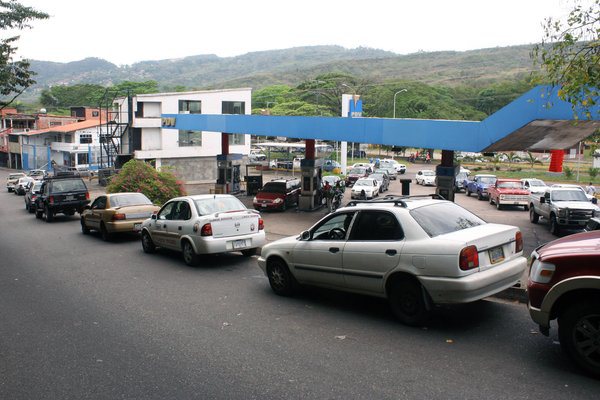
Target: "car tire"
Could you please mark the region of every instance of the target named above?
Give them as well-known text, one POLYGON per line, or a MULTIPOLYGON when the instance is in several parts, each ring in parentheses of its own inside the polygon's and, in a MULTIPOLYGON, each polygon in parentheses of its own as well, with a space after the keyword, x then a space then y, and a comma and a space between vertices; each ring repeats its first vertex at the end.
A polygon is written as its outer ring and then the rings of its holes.
POLYGON ((242 255, 246 257, 250 257, 256 255, 257 251, 257 248, 252 248, 250 249, 246 249, 241 251, 242 255))
POLYGON ((536 224, 537 224, 539 220, 539 216, 533 207, 531 207, 529 208, 530 222, 536 224))
POLYGON ((478 191, 477 194, 477 199, 480 201, 484 200, 484 199, 481 192, 478 191))
POLYGON ((46 222, 49 223, 53 221, 54 219, 54 215, 51 209, 47 206, 45 206, 44 213, 46 222))
POLYGON ((558 236, 560 232, 560 228, 557 221, 556 216, 553 214, 551 214, 549 223, 550 225, 550 233, 554 235, 554 236, 558 236))
POLYGON ((100 234, 103 241, 107 242, 111 240, 112 238, 112 236, 110 232, 109 233, 104 223, 101 223, 100 230, 100 234))
POLYGON ((85 224, 84 218, 82 218, 80 219, 81 229, 83 234, 86 235, 90 233, 90 230, 85 224))
POLYGON ((38 210, 36 206, 35 213, 35 217, 38 219, 42 219, 43 215, 43 210, 38 210))
POLYGON ((28 207, 29 214, 30 213, 35 213, 36 210, 35 209, 34 205, 30 203, 28 207))
POLYGON ((392 284, 388 297, 391 308, 396 317, 404 324, 412 326, 421 326, 430 318, 430 313, 427 308, 424 298, 424 291, 422 287, 417 281, 408 279, 402 279, 392 284))
POLYGON ((471 193, 470 190, 466 189, 466 193, 467 197, 470 197, 471 193))
POLYGON ((500 205, 499 200, 497 200, 495 201, 496 207, 497 210, 501 210, 503 208, 501 204, 500 205))
POLYGON ((281 211, 284 212, 285 212, 287 208, 286 202, 285 198, 284 200, 281 207, 281 211))
POLYGON ((561 313, 558 318, 559 338, 561 346, 566 353, 575 363, 594 376, 600 377, 600 341, 598 337, 598 332, 600 329, 600 300, 582 299, 566 308, 561 313))
POLYGON ((524 205, 523 208, 524 211, 529 211, 529 206, 528 205, 524 205))
POLYGON ((142 247, 144 252, 150 254, 155 252, 156 251, 156 247, 152 240, 150 234, 145 231, 143 231, 141 237, 142 247))
POLYGON ((182 250, 184 261, 187 265, 191 266, 195 266, 198 265, 199 261, 199 257, 195 252, 193 247, 189 241, 188 240, 184 240, 182 244, 182 250))
POLYGON ((271 288, 277 295, 284 296, 290 296, 294 294, 296 287, 296 283, 285 262, 278 258, 269 260, 267 267, 267 275, 271 288))
POLYGON ((492 205, 494 204, 494 202, 492 198, 491 199, 491 195, 488 200, 489 200, 489 204, 492 205))

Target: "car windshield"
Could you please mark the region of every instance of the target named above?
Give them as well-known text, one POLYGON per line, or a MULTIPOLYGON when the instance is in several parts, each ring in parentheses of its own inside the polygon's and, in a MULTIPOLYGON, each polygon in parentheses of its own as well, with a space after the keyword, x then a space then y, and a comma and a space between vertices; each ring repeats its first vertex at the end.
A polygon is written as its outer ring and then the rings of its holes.
POLYGON ((551 196, 551 201, 588 201, 587 197, 583 191, 584 190, 580 190, 575 189, 573 190, 568 190, 552 191, 551 196))
POLYGON ((541 180, 530 180, 529 182, 530 186, 535 187, 542 187, 547 185, 541 180))
POLYGON ((67 179, 63 180, 59 180, 53 181, 52 186, 52 192, 67 192, 81 190, 86 191, 87 189, 84 183, 81 179, 67 179))
POLYGON ((242 202, 235 197, 231 196, 232 197, 227 196, 223 197, 206 198, 198 199, 194 201, 198 214, 202 216, 220 212, 236 211, 241 210, 246 210, 246 208, 242 202))
POLYGON ((445 234, 485 224, 487 223, 467 210, 451 202, 443 202, 417 208, 411 211, 410 214, 430 237, 434 237, 445 234))
POLYGON ((463 172, 461 172, 456 175, 456 179, 461 180, 467 179, 468 176, 467 173, 463 172))
POLYGON ((366 169, 364 168, 352 168, 349 172, 349 174, 364 174, 366 171, 366 169))
POLYGON ((369 180, 359 180, 355 183, 355 187, 360 186, 365 186, 370 187, 368 186, 373 186, 373 182, 369 180))
POLYGON ((24 174, 20 173, 16 174, 9 174, 9 179, 16 179, 20 178, 24 176, 24 174))
POLYGON ((376 174, 371 174, 369 177, 374 179, 378 181, 383 181, 384 179, 384 175, 380 173, 374 173, 376 174))
POLYGON ((119 207, 135 205, 152 205, 152 203, 144 194, 140 193, 133 193, 129 194, 125 194, 113 195, 110 198, 110 202, 112 207, 119 207))
POLYGON ((278 183, 270 182, 265 184, 263 188, 261 190, 262 192, 273 193, 285 194, 286 192, 286 188, 285 183, 278 183))
POLYGON ((422 175, 427 176, 433 176, 436 174, 432 171, 423 171, 422 175))
POLYGON ((509 188, 522 189, 522 183, 520 182, 503 182, 498 184, 498 188, 509 188))
POLYGON ((496 178, 494 177, 479 177, 478 180, 480 183, 487 184, 493 184, 496 182, 496 178))
POLYGON ((42 185, 42 182, 38 182, 34 183, 34 184, 32 188, 32 191, 36 192, 39 191, 42 185))

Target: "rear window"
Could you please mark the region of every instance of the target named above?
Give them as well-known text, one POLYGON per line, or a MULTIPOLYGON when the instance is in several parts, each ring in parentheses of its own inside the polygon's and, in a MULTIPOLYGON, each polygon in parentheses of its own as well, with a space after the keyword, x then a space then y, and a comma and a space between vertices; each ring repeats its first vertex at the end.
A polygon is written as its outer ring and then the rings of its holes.
POLYGON ((60 192, 81 191, 87 191, 87 187, 86 187, 84 182, 80 179, 66 179, 64 180, 56 180, 52 182, 52 192, 60 192))
POLYGON ((227 197, 219 197, 199 199, 194 201, 198 214, 202 216, 220 212, 236 211, 241 210, 246 210, 246 208, 242 202, 238 198, 231 196, 232 197, 225 196, 227 197))
POLYGON ((286 184, 283 182, 270 182, 265 184, 262 190, 264 192, 285 194, 286 192, 286 184))
POLYGON ((110 203, 112 207, 119 207, 135 205, 151 205, 152 203, 144 194, 140 193, 134 193, 130 194, 126 194, 112 195, 110 198, 110 203))
POLYGON ((430 237, 434 237, 445 234, 485 224, 487 223, 467 210, 451 202, 443 202, 417 208, 410 211, 410 214, 430 237))

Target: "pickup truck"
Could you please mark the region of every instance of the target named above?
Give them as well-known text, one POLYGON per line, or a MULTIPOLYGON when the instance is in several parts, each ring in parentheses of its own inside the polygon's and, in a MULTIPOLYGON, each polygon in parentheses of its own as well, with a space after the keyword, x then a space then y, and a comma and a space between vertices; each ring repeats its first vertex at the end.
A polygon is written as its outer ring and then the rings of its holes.
POLYGON ((467 196, 470 196, 474 192, 477 196, 478 200, 483 200, 488 196, 487 192, 487 188, 491 185, 495 184, 496 180, 497 179, 495 175, 481 174, 476 174, 472 180, 466 179, 463 184, 467 196))
POLYGON ((542 195, 536 194, 530 195, 530 221, 535 224, 538 223, 539 218, 542 217, 548 221, 550 226, 550 232, 554 235, 558 235, 561 230, 566 229, 583 229, 591 217, 600 216, 600 209, 596 204, 597 202, 595 198, 590 202, 586 196, 584 190, 580 187, 572 185, 570 186, 550 186, 542 195))
POLYGON ((495 204, 497 209, 499 210, 506 206, 522 206, 526 212, 529 208, 529 196, 530 192, 524 188, 522 182, 517 179, 497 179, 495 184, 488 187, 487 190, 490 204, 495 204))
POLYGON ((66 176, 47 178, 43 181, 40 193, 35 200, 35 210, 36 218, 41 218, 45 216, 46 222, 52 222, 56 213, 61 213, 68 215, 72 215, 76 212, 82 213, 86 205, 90 204, 90 194, 84 182, 80 176, 66 176))

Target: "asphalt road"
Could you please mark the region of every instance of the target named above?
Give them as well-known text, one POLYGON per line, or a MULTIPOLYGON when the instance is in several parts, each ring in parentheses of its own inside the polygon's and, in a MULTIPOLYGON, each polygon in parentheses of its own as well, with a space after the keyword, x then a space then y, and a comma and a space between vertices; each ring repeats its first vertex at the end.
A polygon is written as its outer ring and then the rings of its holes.
MULTIPOLYGON (((0 191, 0 399, 325 399, 415 399, 596 398, 600 392, 600 382, 582 375, 562 354, 555 335, 547 338, 538 333, 523 304, 495 301, 482 301, 467 305, 439 308, 427 328, 409 328, 395 321, 384 300, 312 289, 290 299, 274 295, 254 260, 235 254, 207 257, 199 267, 186 267, 178 253, 163 252, 153 255, 143 254, 138 238, 126 238, 110 243, 102 242, 98 235, 81 235, 77 217, 59 217, 49 225, 24 211, 23 197, 0 191)), ((296 215, 308 225, 321 211, 307 215, 288 210, 285 214, 270 213, 264 217, 273 227, 272 238, 286 231, 284 217, 296 215)), ((524 211, 503 211, 499 217, 489 204, 458 195, 490 215, 506 222, 508 215, 527 220, 524 211)), ((535 233, 541 237, 547 228, 540 224, 535 233)), ((4 181, 6 172, 0 169, 0 181, 4 181)))

